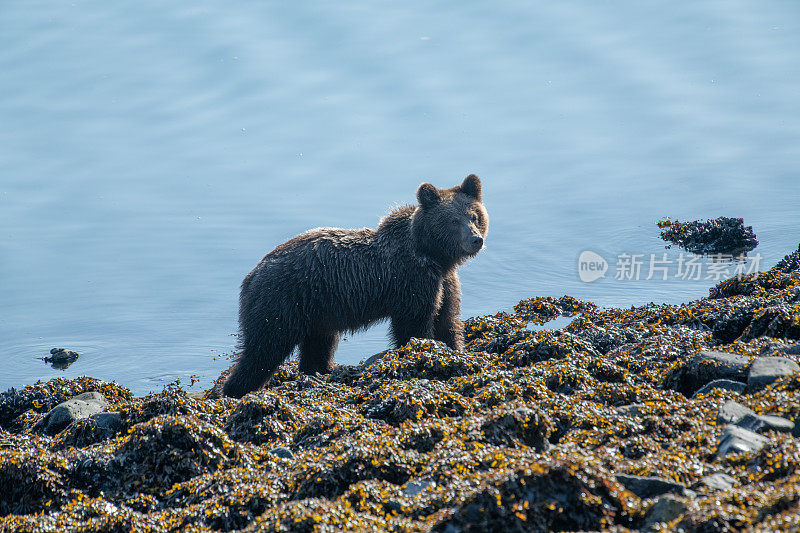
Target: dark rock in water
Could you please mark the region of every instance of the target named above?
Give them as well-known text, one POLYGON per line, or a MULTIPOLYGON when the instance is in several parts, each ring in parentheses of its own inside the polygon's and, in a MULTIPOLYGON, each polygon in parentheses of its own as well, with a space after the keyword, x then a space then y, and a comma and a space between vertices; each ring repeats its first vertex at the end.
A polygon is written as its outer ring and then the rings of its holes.
POLYGON ((750 358, 741 355, 717 351, 705 350, 692 357, 687 363, 683 377, 680 384, 680 390, 689 397, 707 383, 720 379, 726 379, 736 381, 744 381, 747 376, 747 372, 750 362, 750 358))
POLYGON ((692 396, 694 399, 700 395, 707 394, 716 389, 730 390, 737 392, 743 392, 747 386, 743 382, 726 379, 719 379, 710 382, 705 385, 692 396))
POLYGON ((752 431, 732 425, 727 425, 724 429, 717 447, 716 456, 721 457, 733 453, 757 452, 762 449, 768 441, 767 438, 752 431))
POLYGON ((645 528, 651 527, 659 523, 666 523, 676 519, 684 514, 688 508, 687 502, 680 498, 670 494, 659 497, 647 513, 645 523, 645 528))
POLYGON ((110 407, 103 395, 97 392, 86 392, 73 397, 68 400, 57 405, 36 425, 35 429, 42 431, 50 435, 58 433, 75 421, 80 419, 87 418, 110 407))
POLYGON ((749 392, 753 392, 758 391, 782 377, 790 375, 800 371, 800 366, 794 360, 783 357, 760 357, 755 359, 750 367, 747 379, 747 388, 749 392))
POLYGON ((683 495, 687 489, 683 484, 659 477, 653 476, 638 476, 623 474, 617 474, 616 479, 629 490, 641 498, 650 498, 668 493, 673 493, 683 495))
POLYGON ((692 485, 692 490, 698 490, 704 487, 713 490, 726 490, 735 486, 737 483, 736 479, 724 473, 716 473, 705 476, 692 485))
POLYGON ((760 432, 764 430, 772 430, 780 432, 791 433, 795 425, 791 420, 773 415, 765 415, 747 414, 735 424, 738 426, 756 432, 760 432))
POLYGON ((800 270, 800 243, 797 250, 787 255, 773 267, 776 270, 787 273, 795 271, 800 270))
POLYGON ((46 363, 50 363, 53 368, 60 369, 65 369, 78 359, 79 355, 77 352, 61 348, 54 348, 50 350, 51 356, 43 358, 46 363))
POLYGON ((685 222, 667 220, 658 222, 662 239, 671 243, 679 245, 688 251, 697 254, 737 254, 752 250, 758 245, 758 241, 751 226, 744 226, 742 218, 719 217, 713 220, 685 222))
POLYGON ((746 416, 751 415, 755 415, 755 412, 740 403, 733 401, 727 401, 720 409, 718 413, 717 420, 719 424, 731 424, 735 425, 746 416))
POLYGON ((289 459, 294 459, 294 454, 287 448, 282 446, 278 446, 269 450, 268 454, 269 453, 278 457, 289 459))

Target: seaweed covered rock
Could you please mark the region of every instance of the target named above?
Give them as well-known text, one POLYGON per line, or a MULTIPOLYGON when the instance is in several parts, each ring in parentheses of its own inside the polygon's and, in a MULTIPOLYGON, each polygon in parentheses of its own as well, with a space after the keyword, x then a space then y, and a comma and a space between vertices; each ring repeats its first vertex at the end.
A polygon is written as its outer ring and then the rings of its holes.
POLYGON ((221 429, 200 421, 163 415, 134 427, 124 441, 114 452, 114 460, 120 471, 119 485, 130 487, 139 487, 141 491, 160 492, 175 484, 224 467, 241 464, 249 458, 221 429))
POLYGON ((69 471, 69 464, 64 458, 48 452, 33 443, 21 450, 0 450, 0 516, 17 515, 24 515, 58 508, 69 499, 68 483, 69 471))
POLYGON ((778 270, 782 272, 787 273, 800 270, 800 243, 797 250, 788 254, 780 261, 775 265, 774 269, 778 270))
POLYGON ((471 411, 473 402, 442 384, 425 380, 414 380, 389 383, 378 388, 362 406, 362 413, 368 418, 384 420, 393 425, 399 425, 403 422, 409 420, 413 421, 432 416, 438 418, 461 416, 471 411))
POLYGON ((627 508, 624 488, 610 476, 601 470, 581 465, 567 463, 545 467, 535 464, 514 471, 503 478, 487 485, 479 492, 453 510, 449 516, 438 523, 432 530, 441 532, 452 531, 480 532, 489 531, 540 531, 601 530, 614 524, 627 523, 627 508))
POLYGON ((570 297, 522 300, 513 312, 471 318, 465 322, 466 350, 456 352, 439 343, 416 339, 361 366, 339 366, 328 375, 304 376, 294 361, 282 365, 266 388, 240 399, 189 396, 176 385, 138 399, 119 386, 85 378, 42 383, 0 394, 0 531, 171 531, 244 530, 336 531, 633 530, 785 530, 800 527, 800 447, 800 372, 790 372, 800 357, 794 333, 800 302, 800 272, 776 270, 729 280, 712 289, 711 296, 679 305, 651 304, 623 309, 599 308, 570 297), (32 430, 57 404, 91 390, 102 394, 110 405, 106 411, 75 421, 55 435, 32 430), (564 315, 575 317, 558 329, 537 326, 564 315), (761 372, 778 358, 786 359, 781 368, 761 372))
POLYGON ((0 393, 0 427, 15 431, 23 429, 24 420, 17 418, 26 413, 43 415, 59 404, 68 400, 73 397, 86 392, 98 392, 111 404, 132 399, 130 391, 114 383, 107 382, 92 378, 84 377, 73 380, 68 380, 64 378, 57 378, 44 383, 26 386, 21 389, 10 389, 5 392, 0 393))
POLYGON ((661 238, 673 244, 677 244, 690 252, 698 254, 735 254, 750 251, 758 245, 758 241, 753 230, 752 226, 744 226, 743 219, 739 218, 720 217, 714 220, 683 222, 676 220, 661 220, 657 223, 661 231, 661 238))
POLYGON ((122 418, 118 412, 106 412, 104 413, 97 413, 85 418, 76 421, 72 423, 63 431, 58 435, 56 440, 53 445, 53 449, 62 449, 70 446, 75 447, 84 447, 110 439, 121 433, 124 428, 122 418))

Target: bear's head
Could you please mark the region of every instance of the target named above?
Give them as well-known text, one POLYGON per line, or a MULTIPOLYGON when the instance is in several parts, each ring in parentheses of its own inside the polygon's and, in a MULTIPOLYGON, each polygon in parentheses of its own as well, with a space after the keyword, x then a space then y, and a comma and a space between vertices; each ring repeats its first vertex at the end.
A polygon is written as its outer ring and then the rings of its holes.
POLYGON ((476 254, 482 249, 488 229, 488 215, 482 201, 481 183, 478 177, 473 174, 466 177, 461 184, 449 189, 438 189, 429 183, 422 183, 417 190, 418 207, 413 215, 412 228, 418 252, 430 257, 445 267, 457 264, 476 254))

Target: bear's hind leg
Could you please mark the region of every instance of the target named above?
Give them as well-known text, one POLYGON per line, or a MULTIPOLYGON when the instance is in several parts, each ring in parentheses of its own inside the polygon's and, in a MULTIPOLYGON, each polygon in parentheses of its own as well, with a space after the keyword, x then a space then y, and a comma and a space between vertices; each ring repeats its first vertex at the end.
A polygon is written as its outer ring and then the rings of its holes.
POLYGON ((338 345, 340 336, 338 332, 319 334, 309 333, 300 343, 300 354, 299 369, 303 374, 328 373, 333 369, 333 360, 335 351, 338 345))
POLYGON ((250 392, 260 389, 272 376, 281 363, 288 358, 295 346, 285 343, 279 344, 270 344, 269 348, 260 350, 255 347, 246 345, 236 364, 227 379, 223 387, 223 394, 230 397, 239 398, 250 392))

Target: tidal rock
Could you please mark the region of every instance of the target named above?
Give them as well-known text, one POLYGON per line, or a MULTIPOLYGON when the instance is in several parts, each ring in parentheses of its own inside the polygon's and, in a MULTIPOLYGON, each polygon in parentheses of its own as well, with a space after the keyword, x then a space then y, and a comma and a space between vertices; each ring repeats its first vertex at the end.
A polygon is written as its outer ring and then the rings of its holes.
POLYGON ((747 415, 755 415, 755 412, 743 405, 734 401, 727 401, 720 409, 718 413, 717 420, 719 424, 736 424, 747 415))
POLYGON ((792 253, 788 254, 780 261, 775 265, 774 269, 783 272, 787 273, 798 270, 800 269, 800 245, 798 245, 798 249, 792 253))
POLYGON ((622 416, 642 417, 647 414, 647 408, 645 404, 639 403, 635 403, 633 404, 625 405, 617 407, 616 410, 617 413, 622 416))
POLYGON ((364 368, 368 367, 386 355, 390 350, 385 350, 375 354, 366 359, 360 366, 364 368))
POLYGON ((686 488, 683 484, 666 479, 654 476, 639 476, 623 474, 617 474, 616 479, 629 490, 641 498, 650 498, 668 493, 673 493, 682 495, 686 493, 686 488))
POLYGON ((50 356, 44 358, 45 363, 50 363, 53 368, 60 369, 65 369, 78 359, 79 355, 77 352, 61 348, 54 348, 50 350, 50 356))
POLYGON ((790 420, 774 415, 765 415, 747 414, 735 424, 738 426, 756 432, 761 432, 767 430, 790 433, 794 430, 795 424, 790 420))
POLYGON ((708 383, 695 392, 692 398, 696 398, 700 395, 707 394, 716 389, 720 389, 729 390, 737 392, 742 392, 746 389, 746 384, 742 382, 726 379, 718 379, 708 383))
POLYGON ((750 361, 748 357, 736 354, 709 350, 703 350, 688 361, 681 385, 682 392, 689 397, 702 387, 710 382, 721 379, 745 382, 750 361))
POLYGON ((751 323, 754 315, 753 309, 749 308, 735 310, 724 314, 716 320, 712 329, 712 335, 716 341, 728 344, 740 337, 751 323))
POLYGON ((659 221, 658 225, 661 229, 661 238, 673 244, 677 244, 688 251, 697 254, 721 254, 734 255, 752 250, 759 244, 752 226, 744 226, 742 218, 721 217, 712 220, 683 222, 676 220, 659 221))
POLYGON ((426 479, 421 480, 411 480, 407 482, 403 488, 403 495, 409 497, 414 497, 430 487, 435 487, 436 483, 432 480, 426 479))
POLYGON ((123 424, 121 416, 119 412, 102 412, 94 414, 89 417, 98 428, 107 430, 115 434, 121 432, 123 424))
POLYGON ((34 429, 43 431, 48 434, 53 435, 60 432, 76 420, 87 418, 108 408, 109 405, 104 396, 98 392, 87 392, 75 396, 59 404, 49 411, 45 417, 36 425, 34 429))
POLYGON ((727 425, 723 430, 716 453, 717 457, 721 457, 733 453, 758 452, 768 442, 767 438, 752 431, 732 425, 727 425))
POLYGON ((294 454, 288 448, 281 446, 269 449, 269 453, 278 457, 289 459, 294 459, 294 454))
POLYGON ((800 370, 800 366, 793 360, 785 357, 760 357, 755 359, 750 367, 747 379, 747 388, 748 392, 755 392, 764 388, 778 379, 785 376, 790 375, 800 370))
POLYGON ((726 490, 735 486, 737 483, 736 479, 724 473, 715 473, 703 477, 694 484, 693 484, 691 488, 696 490, 705 487, 712 490, 726 490))
POLYGON ((645 526, 647 528, 659 523, 667 523, 672 521, 683 515, 686 511, 688 507, 685 500, 674 495, 668 494, 658 498, 658 499, 649 510, 646 515, 645 526))

